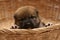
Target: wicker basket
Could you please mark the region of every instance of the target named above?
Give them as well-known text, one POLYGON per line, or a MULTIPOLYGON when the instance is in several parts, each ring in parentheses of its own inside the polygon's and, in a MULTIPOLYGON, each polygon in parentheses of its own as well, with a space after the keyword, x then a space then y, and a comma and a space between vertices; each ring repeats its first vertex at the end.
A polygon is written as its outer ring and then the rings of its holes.
POLYGON ((60 40, 60 25, 55 25, 51 26, 42 28, 30 29, 1 29, 0 32, 0 40, 60 40))

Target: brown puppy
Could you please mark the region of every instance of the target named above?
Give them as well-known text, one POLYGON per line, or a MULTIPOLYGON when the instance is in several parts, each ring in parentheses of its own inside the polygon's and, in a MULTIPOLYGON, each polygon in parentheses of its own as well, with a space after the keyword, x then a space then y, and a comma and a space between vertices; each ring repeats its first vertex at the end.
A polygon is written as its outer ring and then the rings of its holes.
POLYGON ((39 14, 38 10, 34 7, 30 6, 23 6, 25 7, 20 7, 15 13, 14 15, 15 23, 16 26, 14 27, 12 25, 12 28, 16 29, 14 28, 22 29, 28 29, 31 28, 29 29, 38 28, 44 26, 45 26, 45 24, 41 22, 40 17, 39 19, 39 14))

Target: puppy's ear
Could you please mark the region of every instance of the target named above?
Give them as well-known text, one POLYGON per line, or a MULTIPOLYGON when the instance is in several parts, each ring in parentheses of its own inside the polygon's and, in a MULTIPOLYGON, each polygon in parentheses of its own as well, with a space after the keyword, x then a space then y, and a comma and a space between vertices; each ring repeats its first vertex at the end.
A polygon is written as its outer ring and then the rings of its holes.
POLYGON ((39 12, 40 11, 36 10, 36 14, 38 17, 39 13, 39 12))
POLYGON ((14 19, 17 19, 16 14, 14 15, 14 19))

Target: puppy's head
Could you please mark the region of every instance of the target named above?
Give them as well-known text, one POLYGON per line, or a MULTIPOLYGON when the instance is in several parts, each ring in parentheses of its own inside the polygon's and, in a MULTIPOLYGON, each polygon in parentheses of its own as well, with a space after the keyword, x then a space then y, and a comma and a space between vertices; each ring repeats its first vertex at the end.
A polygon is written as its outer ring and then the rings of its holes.
POLYGON ((21 7, 15 12, 14 17, 15 21, 15 25, 19 26, 19 28, 24 29, 25 29, 32 28, 30 29, 34 28, 38 28, 40 23, 39 16, 38 15, 38 11, 35 7, 29 6, 23 6, 25 7, 21 7))

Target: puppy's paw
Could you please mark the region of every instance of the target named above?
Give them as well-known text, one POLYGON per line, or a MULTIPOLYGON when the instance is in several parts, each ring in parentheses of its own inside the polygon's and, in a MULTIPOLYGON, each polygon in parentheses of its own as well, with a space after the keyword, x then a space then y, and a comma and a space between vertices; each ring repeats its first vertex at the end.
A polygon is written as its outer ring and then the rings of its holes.
POLYGON ((15 25, 13 27, 12 25, 10 29, 19 29, 19 27, 15 25))
POLYGON ((48 26, 52 26, 54 24, 52 23, 48 23, 47 22, 46 27, 48 26))

